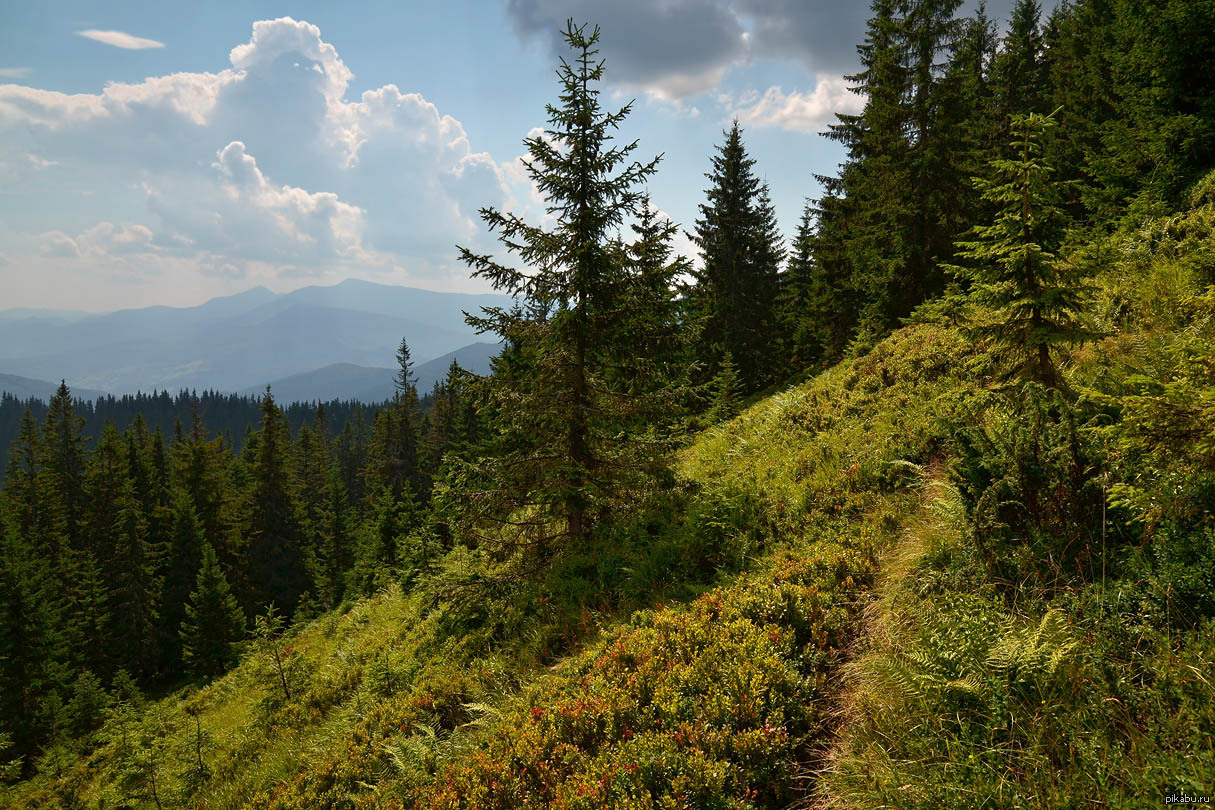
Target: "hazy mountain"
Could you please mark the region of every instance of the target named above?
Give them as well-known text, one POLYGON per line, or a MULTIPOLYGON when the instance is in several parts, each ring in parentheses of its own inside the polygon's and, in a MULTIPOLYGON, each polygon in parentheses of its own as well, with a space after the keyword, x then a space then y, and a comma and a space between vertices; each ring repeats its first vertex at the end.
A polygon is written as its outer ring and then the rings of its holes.
MULTIPOLYGON (((58 387, 59 383, 8 374, 0 374, 0 393, 8 393, 22 400, 33 398, 49 401, 58 387)), ((93 400, 100 396, 105 396, 105 392, 83 388, 76 388, 69 383, 73 396, 80 399, 93 400)))
MULTIPOLYGON (((289 376, 272 382, 271 389, 276 399, 281 402, 345 399, 358 400, 367 403, 383 402, 393 396, 396 367, 369 367, 348 363, 336 363, 315 370, 289 376)), ((453 359, 467 370, 480 374, 488 373, 491 359, 501 349, 497 344, 475 343, 416 366, 414 370, 420 395, 429 392, 435 382, 445 378, 453 359)), ((260 395, 265 388, 261 386, 253 386, 239 392, 251 395, 260 395)))
POLYGON ((401 337, 407 338, 419 368, 428 360, 445 356, 475 342, 478 335, 464 323, 463 312, 510 303, 506 296, 444 293, 351 280, 329 287, 309 287, 281 295, 261 287, 187 308, 152 307, 92 315, 29 310, 0 312, 0 371, 43 380, 65 377, 83 386, 120 394, 141 390, 194 388, 233 391, 259 389, 268 382, 341 364, 391 369, 401 337))

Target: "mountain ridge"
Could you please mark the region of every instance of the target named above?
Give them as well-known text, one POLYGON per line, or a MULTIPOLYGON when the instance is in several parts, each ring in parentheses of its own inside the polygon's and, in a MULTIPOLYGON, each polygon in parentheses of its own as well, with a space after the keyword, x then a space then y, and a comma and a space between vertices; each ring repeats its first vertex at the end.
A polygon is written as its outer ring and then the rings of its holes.
POLYGON ((281 295, 259 286, 234 295, 214 298, 194 307, 157 306, 86 315, 45 311, 33 317, 14 317, 29 310, 0 311, 0 371, 35 380, 72 379, 81 387, 118 395, 148 390, 192 388, 239 392, 343 362, 370 368, 391 367, 402 338, 407 340, 419 366, 479 342, 477 333, 465 323, 464 313, 510 302, 510 297, 490 294, 448 293, 350 279, 334 285, 304 287, 281 295))

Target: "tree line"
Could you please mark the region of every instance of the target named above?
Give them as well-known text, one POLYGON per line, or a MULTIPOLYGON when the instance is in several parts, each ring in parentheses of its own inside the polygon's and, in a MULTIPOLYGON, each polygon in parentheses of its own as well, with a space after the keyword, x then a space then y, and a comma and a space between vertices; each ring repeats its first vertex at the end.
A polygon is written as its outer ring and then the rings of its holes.
POLYGON ((248 400, 235 397, 146 396, 159 417, 188 402, 191 418, 187 425, 176 419, 171 433, 150 426, 139 410, 122 432, 108 418, 92 442, 85 432, 86 414, 112 413, 114 404, 140 403, 141 397, 84 405, 62 384, 38 420, 27 407, 11 448, 0 498, 0 733, 9 735, 14 753, 25 756, 63 737, 87 733, 99 723, 112 696, 133 689, 158 689, 185 678, 206 678, 222 673, 235 659, 251 622, 273 606, 279 614, 302 619, 374 590, 416 561, 402 551, 406 535, 421 549, 440 533, 422 514, 444 454, 477 439, 476 416, 466 404, 464 374, 457 365, 421 402, 413 380, 407 346, 403 341, 398 394, 392 402, 366 412, 356 403, 338 403, 345 422, 336 430, 330 406, 316 405, 292 436, 287 415, 306 406, 279 407, 269 390, 257 403, 259 422, 247 425, 238 447, 230 436, 215 436, 202 415, 209 406, 237 420, 248 400))
MULTIPOLYGON (((197 412, 205 422, 209 431, 222 439, 236 453, 242 451, 248 429, 261 423, 260 401, 258 397, 213 391, 180 390, 175 395, 163 390, 158 392, 130 394, 121 396, 108 395, 92 400, 75 400, 75 412, 83 421, 82 430, 88 448, 93 448, 107 421, 122 427, 130 426, 138 414, 149 431, 161 430, 168 437, 182 425, 190 425, 197 412)), ((36 422, 45 421, 50 402, 37 398, 22 399, 3 391, 0 395, 0 469, 7 469, 11 447, 20 434, 22 420, 27 409, 36 422)), ((333 400, 323 403, 329 426, 339 433, 350 419, 371 422, 381 403, 333 400)), ((292 435, 313 418, 318 402, 293 402, 281 405, 292 435)), ((424 392, 421 405, 426 411, 432 392, 424 392)))

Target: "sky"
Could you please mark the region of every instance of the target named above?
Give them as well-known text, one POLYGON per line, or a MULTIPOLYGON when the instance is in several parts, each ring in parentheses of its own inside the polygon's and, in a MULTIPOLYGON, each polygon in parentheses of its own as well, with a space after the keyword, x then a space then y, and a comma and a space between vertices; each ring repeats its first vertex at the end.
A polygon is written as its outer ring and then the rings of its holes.
MULTIPOLYGON (((821 134, 837 112, 855 112, 860 102, 843 77, 858 68, 855 45, 863 37, 868 4, 841 0, 451 0, 443 2, 209 2, 0 0, 0 309, 23 307, 104 311, 157 304, 187 306, 262 285, 278 292, 354 278, 447 291, 486 291, 458 260, 456 244, 502 255, 477 215, 483 205, 511 210, 540 223, 544 208, 523 167, 524 139, 546 125, 545 105, 557 99, 556 58, 567 53, 559 34, 567 17, 601 25, 605 108, 634 103, 618 137, 639 140, 638 157, 665 156, 649 187, 654 205, 686 230, 693 230, 711 156, 736 117, 759 175, 768 182, 782 229, 792 236, 807 197, 818 196, 814 174, 833 174, 843 152, 821 134)), ((987 3, 990 16, 1004 18, 1012 0, 987 3)), ((690 257, 695 249, 683 236, 676 246, 690 257)))

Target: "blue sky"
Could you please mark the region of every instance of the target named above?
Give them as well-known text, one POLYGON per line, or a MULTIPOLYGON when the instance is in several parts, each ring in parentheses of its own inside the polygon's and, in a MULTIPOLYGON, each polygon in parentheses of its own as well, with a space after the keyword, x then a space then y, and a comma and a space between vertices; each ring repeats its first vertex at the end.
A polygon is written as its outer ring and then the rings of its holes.
POLYGON ((262 284, 279 291, 351 277, 444 290, 480 290, 455 259, 455 243, 494 250, 475 213, 483 205, 510 207, 538 220, 543 210, 518 162, 524 137, 544 123, 544 105, 554 98, 558 28, 568 16, 602 24, 607 103, 637 102, 620 135, 640 140, 640 155, 666 154, 651 190, 655 204, 685 228, 692 229, 711 154, 733 116, 743 121, 748 148, 771 187, 783 229, 792 232, 806 197, 818 193, 812 173, 830 173, 841 157, 838 147, 818 135, 837 111, 857 103, 841 76, 855 68, 855 45, 864 31, 865 4, 808 0, 450 0, 443 2, 300 3, 0 2, 0 291, 0 306, 104 310, 153 304, 188 305, 262 284))

